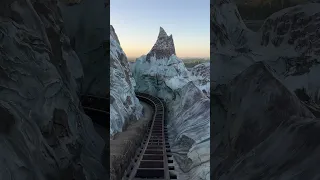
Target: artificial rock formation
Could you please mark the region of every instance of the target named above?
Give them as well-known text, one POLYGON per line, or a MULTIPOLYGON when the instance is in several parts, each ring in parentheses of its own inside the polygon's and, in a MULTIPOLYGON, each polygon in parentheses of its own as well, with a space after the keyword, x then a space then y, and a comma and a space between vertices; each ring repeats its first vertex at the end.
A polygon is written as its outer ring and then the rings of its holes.
POLYGON ((190 72, 190 78, 199 89, 202 90, 203 93, 209 97, 210 97, 210 63, 202 63, 193 67, 189 70, 190 72))
POLYGON ((225 11, 220 11, 211 23, 215 26, 220 27, 220 31, 212 30, 217 36, 211 63, 213 69, 211 73, 212 91, 210 96, 213 100, 211 106, 211 110, 213 117, 213 133, 211 137, 213 144, 211 157, 213 162, 213 173, 211 174, 213 179, 291 179, 315 179, 320 176, 314 167, 319 158, 319 144, 314 137, 318 136, 319 120, 314 116, 319 116, 319 107, 317 103, 318 82, 317 43, 317 31, 312 25, 313 22, 317 27, 319 4, 315 3, 297 6, 285 9, 270 16, 265 22, 261 29, 256 33, 252 32, 246 28, 240 17, 234 15, 237 10, 233 2, 221 0, 211 5, 212 11, 224 7, 225 11), (231 34, 227 32, 238 29, 242 29, 240 34, 231 34), (217 21, 220 19, 227 19, 224 21, 217 21), (232 24, 228 23, 238 21, 232 24))
POLYGON ((136 121, 141 117, 142 107, 134 92, 134 88, 136 84, 131 72, 127 58, 120 45, 119 39, 118 38, 113 27, 110 25, 110 99, 111 97, 110 106, 110 136, 118 132, 121 132, 125 125, 132 121, 136 121))
POLYGON ((182 60, 175 55, 174 45, 172 36, 168 36, 161 27, 157 41, 149 53, 145 56, 138 58, 134 66, 134 77, 137 83, 136 90, 140 92, 144 92, 165 99, 168 111, 168 128, 169 140, 171 147, 177 172, 179 178, 188 180, 209 179, 210 165, 210 107, 210 100, 195 84, 189 76, 190 72, 186 68, 182 60))
POLYGON ((102 158, 104 142, 94 129, 90 118, 85 115, 79 104, 78 92, 83 74, 81 63, 77 55, 73 50, 63 28, 63 24, 56 1, 35 1, 24 0, 20 1, 0 1, 0 8, 0 84, 1 88, 0 95, 0 111, 1 115, 0 126, 0 170, 0 179, 37 179, 41 180, 62 179, 104 179, 108 174, 102 164, 102 158))
POLYGON ((156 42, 149 53, 147 55, 146 59, 149 63, 151 57, 153 57, 153 56, 157 59, 170 58, 171 55, 176 55, 175 50, 173 39, 171 34, 169 37, 162 27, 160 27, 160 30, 157 41, 156 42))
POLYGON ((310 100, 320 104, 320 81, 319 77, 320 65, 320 30, 320 3, 310 3, 305 5, 300 5, 282 10, 272 15, 267 19, 258 33, 259 42, 261 46, 256 46, 256 49, 254 49, 257 53, 262 55, 259 59, 266 62, 275 69, 285 84, 290 90, 295 91, 305 89, 306 93, 310 100))
POLYGON ((211 96, 215 99, 215 105, 210 109, 214 115, 214 122, 212 142, 213 142, 211 158, 213 162, 213 179, 270 179, 274 178, 279 179, 301 179, 305 178, 312 179, 318 177, 320 173, 315 169, 317 163, 320 159, 319 153, 320 147, 320 142, 316 141, 315 137, 319 136, 319 131, 320 125, 319 121, 300 101, 298 97, 284 86, 270 67, 263 62, 259 62, 254 64, 241 73, 229 84, 224 87, 220 87, 221 93, 215 93, 211 96))
POLYGON ((69 6, 64 3, 59 4, 64 22, 65 26, 66 32, 70 39, 72 47, 78 55, 83 67, 83 71, 85 75, 81 83, 82 84, 81 91, 82 94, 90 94, 104 97, 109 96, 109 69, 110 65, 109 56, 109 38, 110 34, 108 34, 109 30, 109 26, 108 21, 104 21, 103 17, 109 17, 109 8, 105 0, 82 0, 81 3, 71 6, 69 6))

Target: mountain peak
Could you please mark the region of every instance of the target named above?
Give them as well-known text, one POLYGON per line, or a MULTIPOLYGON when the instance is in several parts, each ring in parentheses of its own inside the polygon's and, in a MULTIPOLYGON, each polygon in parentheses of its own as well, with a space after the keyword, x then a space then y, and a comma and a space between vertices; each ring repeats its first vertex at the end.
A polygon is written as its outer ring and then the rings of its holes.
POLYGON ((155 56, 157 60, 158 59, 168 58, 172 55, 176 55, 175 50, 175 48, 172 35, 168 36, 164 29, 161 26, 160 28, 158 38, 156 42, 149 53, 147 55, 146 60, 149 61, 152 56, 155 56))
POLYGON ((110 26, 110 34, 113 39, 118 42, 119 46, 120 44, 120 42, 116 33, 113 26, 111 24, 110 26))
POLYGON ((164 29, 161 27, 160 26, 160 31, 159 32, 158 39, 160 37, 164 37, 168 36, 164 29))

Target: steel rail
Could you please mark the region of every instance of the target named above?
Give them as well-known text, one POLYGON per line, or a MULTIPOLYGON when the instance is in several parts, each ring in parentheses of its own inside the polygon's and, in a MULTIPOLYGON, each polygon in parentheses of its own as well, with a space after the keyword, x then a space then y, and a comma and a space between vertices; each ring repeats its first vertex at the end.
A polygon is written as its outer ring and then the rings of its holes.
MULTIPOLYGON (((136 95, 140 101, 142 101, 150 105, 154 109, 154 113, 152 119, 149 124, 149 128, 146 137, 141 144, 140 148, 138 148, 136 155, 133 159, 125 173, 123 180, 150 180, 154 179, 161 180, 166 180, 177 179, 177 176, 171 172, 175 168, 170 164, 174 162, 170 158, 173 156, 170 153, 170 146, 168 142, 167 134, 167 130, 165 127, 165 111, 164 100, 144 93, 136 93, 136 95)), ((109 107, 109 98, 90 95, 83 95, 81 103, 86 114, 91 117, 94 122, 106 128, 108 121, 109 113, 105 107, 109 107)))
POLYGON ((138 149, 135 157, 132 162, 129 166, 123 179, 128 180, 153 179, 164 180, 177 179, 175 175, 171 174, 170 171, 174 169, 173 166, 169 166, 169 162, 172 163, 172 161, 167 158, 172 156, 167 152, 170 152, 170 148, 169 143, 166 142, 167 138, 166 129, 164 126, 165 120, 164 114, 165 114, 163 101, 156 97, 147 94, 141 93, 136 93, 137 97, 141 100, 154 107, 154 113, 149 130, 147 136, 141 145, 142 147, 138 149))

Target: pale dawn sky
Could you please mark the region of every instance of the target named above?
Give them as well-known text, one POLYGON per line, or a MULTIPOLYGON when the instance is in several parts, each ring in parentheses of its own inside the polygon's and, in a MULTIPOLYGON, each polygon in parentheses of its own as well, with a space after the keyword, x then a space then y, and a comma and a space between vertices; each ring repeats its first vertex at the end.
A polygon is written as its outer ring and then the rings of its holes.
POLYGON ((210 57, 210 0, 111 0, 110 8, 111 14, 111 22, 117 34, 122 47, 128 58, 136 58, 145 55, 149 52, 156 41, 159 31, 160 26, 164 28, 168 35, 172 34, 175 45, 177 56, 181 58, 188 57, 210 57))

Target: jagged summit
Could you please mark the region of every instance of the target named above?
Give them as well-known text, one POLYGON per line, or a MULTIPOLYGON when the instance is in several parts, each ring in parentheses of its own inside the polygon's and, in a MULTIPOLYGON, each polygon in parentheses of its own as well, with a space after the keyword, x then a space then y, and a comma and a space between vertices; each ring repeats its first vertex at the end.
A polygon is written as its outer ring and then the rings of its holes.
POLYGON ((110 33, 111 35, 118 43, 120 46, 120 42, 116 33, 115 32, 115 31, 112 25, 110 25, 110 33))
POLYGON ((160 26, 159 36, 158 34, 158 39, 161 37, 167 37, 168 36, 164 29, 161 27, 160 26))
POLYGON ((160 29, 157 41, 156 42, 149 53, 147 55, 146 60, 150 62, 150 58, 154 56, 158 59, 168 58, 172 55, 176 55, 175 50, 173 39, 172 35, 168 36, 164 29, 161 26, 160 29))

